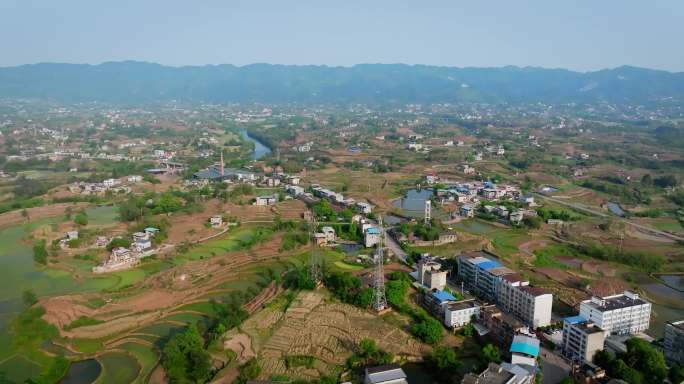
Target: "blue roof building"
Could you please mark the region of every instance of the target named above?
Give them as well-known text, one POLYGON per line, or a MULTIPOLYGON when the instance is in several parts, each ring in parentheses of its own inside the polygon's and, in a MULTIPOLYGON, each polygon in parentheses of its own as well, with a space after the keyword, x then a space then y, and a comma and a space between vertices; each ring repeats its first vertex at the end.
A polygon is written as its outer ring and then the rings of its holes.
POLYGON ((536 360, 539 354, 540 348, 540 342, 537 338, 525 335, 515 335, 510 348, 511 356, 511 364, 517 364, 536 365, 536 360))
POLYGON ((439 304, 441 304, 447 301, 456 301, 456 299, 453 295, 446 291, 443 291, 437 290, 433 292, 432 291, 432 296, 437 300, 439 304))

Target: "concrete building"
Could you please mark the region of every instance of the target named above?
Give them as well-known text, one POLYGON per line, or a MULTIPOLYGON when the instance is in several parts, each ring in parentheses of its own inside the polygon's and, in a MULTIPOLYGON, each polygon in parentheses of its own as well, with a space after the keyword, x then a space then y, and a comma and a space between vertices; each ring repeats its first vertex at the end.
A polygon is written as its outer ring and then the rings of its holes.
POLYGON ((649 327, 651 308, 651 304, 632 291, 624 291, 624 293, 605 297, 593 297, 589 300, 583 301, 580 305, 580 316, 594 323, 600 328, 610 334, 619 335, 634 334, 646 331, 649 327))
POLYGON ((256 197, 255 204, 255 205, 260 206, 273 205, 277 203, 278 199, 277 195, 263 195, 265 196, 260 196, 256 197))
POLYGON ((356 202, 355 207, 356 205, 357 210, 365 214, 368 214, 372 212, 372 207, 369 203, 361 202, 356 202))
POLYGON ((473 299, 469 300, 465 300, 454 303, 449 303, 444 310, 444 324, 449 328, 460 328, 470 323, 473 317, 479 317, 480 309, 480 304, 473 299))
POLYGON ((536 366, 536 360, 539 355, 540 347, 540 340, 534 337, 522 334, 514 335, 509 351, 511 354, 511 363, 521 365, 536 366))
POLYGON ((458 258, 458 278, 475 294, 486 300, 492 301, 496 300, 497 294, 497 282, 500 277, 510 274, 516 273, 488 257, 495 256, 485 251, 476 251, 474 252, 467 252, 458 258))
POLYGON ((480 374, 469 373, 465 375, 461 382, 463 384, 533 384, 535 375, 534 372, 515 364, 503 363, 501 365, 494 363, 490 363, 488 367, 480 374))
POLYGON ((408 384, 407 377, 403 370, 396 364, 366 368, 365 373, 364 384, 408 384))
POLYGON ((522 280, 518 274, 510 274, 501 277, 497 282, 497 302, 503 310, 516 316, 529 326, 536 328, 550 325, 553 299, 552 294, 542 289, 529 286, 529 281, 522 280))
POLYGON ((591 363, 596 352, 604 349, 605 332, 593 323, 580 316, 572 316, 564 319, 563 324, 563 332, 561 348, 561 353, 575 364, 580 364, 591 363))
POLYGON ((684 320, 675 321, 666 323, 664 335, 664 355, 668 363, 684 365, 684 320))
POLYGON ((321 231, 324 235, 325 233, 326 241, 327 243, 331 243, 335 242, 335 231, 332 227, 328 226, 324 226, 326 227, 322 227, 321 231))
POLYGON ((417 279, 420 283, 430 289, 444 290, 446 283, 447 271, 441 271, 441 264, 437 262, 432 258, 428 256, 424 256, 418 263, 417 270, 417 279))
POLYGON ((210 217, 210 224, 213 228, 217 228, 222 226, 223 224, 223 220, 222 216, 218 215, 217 215, 210 217))
POLYGON ((364 243, 365 247, 369 248, 372 247, 377 244, 380 243, 381 235, 381 231, 376 227, 368 227, 364 232, 364 243))
POLYGON ((457 302, 456 298, 453 295, 446 291, 437 290, 433 290, 428 292, 424 296, 424 305, 430 312, 439 317, 443 316, 445 310, 448 305, 457 302))

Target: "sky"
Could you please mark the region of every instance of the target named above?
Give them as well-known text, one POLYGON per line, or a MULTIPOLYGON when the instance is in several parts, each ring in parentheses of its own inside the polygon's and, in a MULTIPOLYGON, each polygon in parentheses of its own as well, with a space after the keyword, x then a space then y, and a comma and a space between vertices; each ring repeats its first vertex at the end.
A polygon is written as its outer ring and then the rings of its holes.
POLYGON ((109 61, 133 60, 153 62, 172 66, 218 64, 246 65, 252 63, 350 65, 362 63, 401 63, 464 67, 533 66, 588 71, 627 65, 684 72, 684 0, 377 0, 184 0, 0 0, 0 67, 41 62, 98 63, 109 61))

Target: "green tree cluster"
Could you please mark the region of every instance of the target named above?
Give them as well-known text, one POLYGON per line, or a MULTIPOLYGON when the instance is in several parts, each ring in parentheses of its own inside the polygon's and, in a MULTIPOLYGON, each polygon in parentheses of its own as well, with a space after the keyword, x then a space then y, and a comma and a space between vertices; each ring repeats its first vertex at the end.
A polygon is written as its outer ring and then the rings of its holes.
POLYGON ((606 369, 609 376, 624 380, 631 384, 659 383, 663 381, 668 373, 663 354, 644 340, 634 338, 626 341, 627 352, 614 355, 606 351, 599 351, 594 358, 595 363, 606 369))
POLYGON ((184 331, 173 336, 165 345, 163 349, 162 364, 164 367, 167 376, 172 383, 204 383, 211 377, 211 371, 210 356, 204 348, 204 341, 196 325, 192 324, 184 331))

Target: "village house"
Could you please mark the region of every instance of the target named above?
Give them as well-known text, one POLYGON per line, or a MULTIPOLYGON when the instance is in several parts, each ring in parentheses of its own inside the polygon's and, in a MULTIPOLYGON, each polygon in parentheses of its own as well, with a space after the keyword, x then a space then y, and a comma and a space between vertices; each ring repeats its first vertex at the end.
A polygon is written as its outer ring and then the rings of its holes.
POLYGON ((323 234, 325 234, 327 243, 331 243, 335 242, 335 231, 332 227, 328 226, 324 226, 321 230, 323 234))
POLYGON ((277 203, 278 201, 278 196, 274 194, 270 195, 265 195, 256 197, 254 205, 261 206, 273 205, 277 203))
POLYGON ((220 227, 223 225, 223 217, 219 215, 214 215, 209 220, 211 227, 215 228, 219 228, 220 227))

